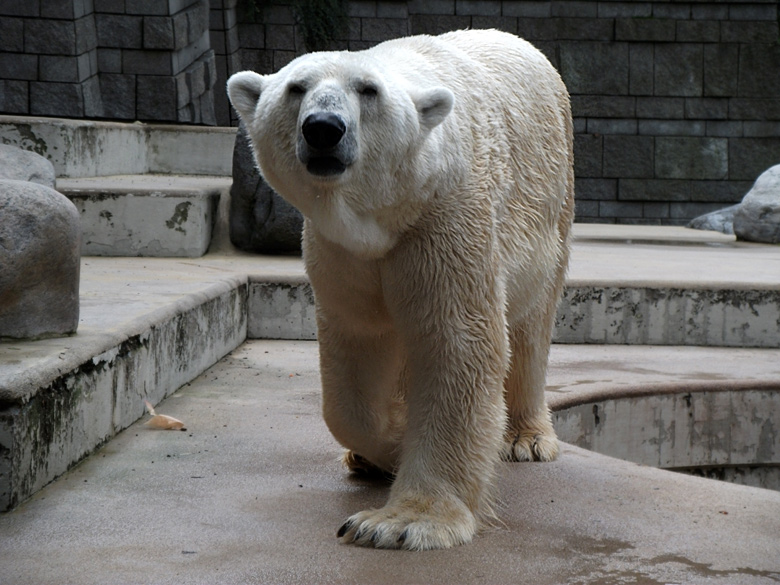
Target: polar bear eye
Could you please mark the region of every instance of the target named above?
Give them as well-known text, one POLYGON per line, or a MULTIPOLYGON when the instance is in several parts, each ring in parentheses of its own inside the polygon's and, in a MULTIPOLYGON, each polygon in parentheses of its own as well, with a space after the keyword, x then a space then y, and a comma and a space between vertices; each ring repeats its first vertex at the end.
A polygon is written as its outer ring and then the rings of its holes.
POLYGON ((370 84, 366 84, 358 88, 358 92, 363 96, 368 97, 376 97, 378 94, 378 88, 374 85, 370 84))
POLYGON ((305 93, 305 89, 302 84, 296 83, 292 83, 288 85, 288 93, 292 95, 302 95, 305 93))

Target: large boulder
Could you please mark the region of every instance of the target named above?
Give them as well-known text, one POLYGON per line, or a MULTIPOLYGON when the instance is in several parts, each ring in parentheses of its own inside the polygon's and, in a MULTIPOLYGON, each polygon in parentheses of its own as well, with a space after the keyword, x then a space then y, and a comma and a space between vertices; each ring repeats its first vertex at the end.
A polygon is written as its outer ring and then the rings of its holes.
POLYGON ((77 209, 67 198, 51 188, 32 182, 12 180, 0 180, 0 319, 0 338, 19 338, 30 339, 68 335, 76 332, 79 316, 80 220, 77 209))
POLYGON ((267 253, 279 253, 300 252, 303 221, 301 213, 281 197, 264 181, 257 168, 249 141, 246 136, 245 128, 242 123, 238 130, 233 157, 233 180, 229 218, 231 243, 240 249, 252 252, 267 253))
POLYGON ((51 188, 55 188, 55 171, 52 163, 43 157, 33 152, 27 151, 11 145, 0 145, 0 179, 5 179, 34 182, 51 188))
POLYGON ((780 165, 776 165, 761 174, 754 184, 750 191, 746 194, 734 215, 734 231, 738 239, 756 242, 775 244, 780 243, 780 165))

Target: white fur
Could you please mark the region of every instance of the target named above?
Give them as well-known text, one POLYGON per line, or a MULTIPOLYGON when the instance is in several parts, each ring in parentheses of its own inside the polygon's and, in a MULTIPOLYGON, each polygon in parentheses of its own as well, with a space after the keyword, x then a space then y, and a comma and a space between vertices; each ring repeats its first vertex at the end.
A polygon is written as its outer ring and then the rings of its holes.
POLYGON ((386 548, 444 548, 470 541, 480 524, 492 516, 492 482, 499 453, 509 460, 551 460, 557 456, 557 444, 544 399, 544 378, 555 311, 563 284, 573 210, 572 132, 567 90, 543 55, 526 42, 498 31, 460 31, 436 37, 420 36, 386 42, 366 51, 303 55, 274 75, 236 74, 229 81, 230 99, 248 128, 260 169, 271 186, 305 215, 304 260, 316 295, 325 419, 335 437, 349 450, 344 460, 354 472, 374 468, 396 474, 387 506, 354 515, 339 532, 343 541, 386 548), (341 175, 313 176, 302 161, 309 147, 301 137, 301 126, 309 113, 331 111, 344 119, 347 130, 336 151, 348 165, 341 175))

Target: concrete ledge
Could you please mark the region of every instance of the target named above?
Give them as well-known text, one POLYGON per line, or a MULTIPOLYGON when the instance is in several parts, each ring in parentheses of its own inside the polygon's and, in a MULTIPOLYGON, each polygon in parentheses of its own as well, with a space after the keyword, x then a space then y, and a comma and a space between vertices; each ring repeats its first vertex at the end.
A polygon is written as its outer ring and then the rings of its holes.
POLYGON ((52 162, 58 177, 91 177, 113 175, 152 173, 231 176, 232 171, 232 155, 236 129, 224 127, 207 127, 108 122, 17 116, 0 116, 0 143, 13 145, 38 153, 52 162))
POLYGON ((95 256, 128 256, 199 257, 206 253, 210 245, 220 199, 229 197, 231 178, 158 175, 121 175, 117 176, 57 180, 57 188, 75 204, 81 215, 82 223, 82 255, 95 256))
POLYGON ((247 289, 245 284, 228 282, 211 286, 162 310, 153 311, 125 327, 125 333, 111 343, 103 337, 93 338, 73 352, 42 356, 40 360, 21 360, 11 372, 3 372, 0 391, 0 510, 6 510, 31 495, 142 415, 144 398, 155 404, 198 375, 246 339, 247 289))

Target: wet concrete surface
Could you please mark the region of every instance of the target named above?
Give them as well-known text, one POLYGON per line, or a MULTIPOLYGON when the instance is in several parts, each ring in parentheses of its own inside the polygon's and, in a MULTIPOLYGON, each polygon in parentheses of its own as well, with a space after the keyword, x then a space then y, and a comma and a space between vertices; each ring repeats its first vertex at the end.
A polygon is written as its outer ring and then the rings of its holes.
MULTIPOLYGON (((158 406, 156 411, 184 420, 187 431, 155 431, 136 422, 72 470, 9 513, 0 515, 0 584, 367 583, 468 583, 603 584, 636 583, 768 584, 780 582, 780 493, 691 477, 641 466, 567 446, 556 463, 500 464, 498 486, 500 524, 482 532, 471 544, 450 550, 419 553, 365 549, 339 543, 334 534, 346 517, 364 508, 381 506, 388 494, 388 484, 351 478, 337 461, 341 451, 328 432, 320 414, 317 344, 311 341, 248 341, 158 406)), ((751 350, 730 359, 718 354, 708 359, 700 348, 660 348, 650 358, 632 348, 587 346, 554 346, 549 380, 553 393, 576 392, 594 383, 610 389, 638 381, 662 383, 679 378, 682 372, 701 370, 722 378, 776 378, 777 364, 769 350, 751 350), (726 362, 742 364, 742 370, 731 371, 726 362)))

